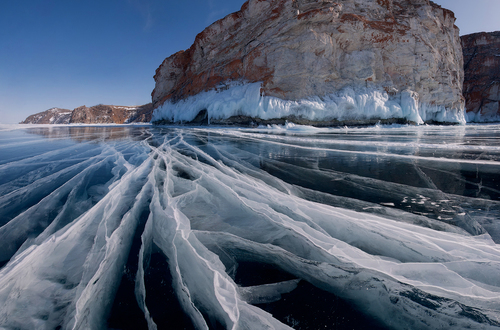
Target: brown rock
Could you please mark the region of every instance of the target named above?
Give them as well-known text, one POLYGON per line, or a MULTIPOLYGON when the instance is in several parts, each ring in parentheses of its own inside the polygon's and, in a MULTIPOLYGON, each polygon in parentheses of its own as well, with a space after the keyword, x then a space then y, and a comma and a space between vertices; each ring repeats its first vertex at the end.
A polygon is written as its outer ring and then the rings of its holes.
POLYGON ((464 96, 466 100, 466 110, 470 121, 482 122, 487 121, 500 121, 500 31, 489 33, 484 32, 461 36, 464 58, 464 69, 465 73, 464 86, 464 96))

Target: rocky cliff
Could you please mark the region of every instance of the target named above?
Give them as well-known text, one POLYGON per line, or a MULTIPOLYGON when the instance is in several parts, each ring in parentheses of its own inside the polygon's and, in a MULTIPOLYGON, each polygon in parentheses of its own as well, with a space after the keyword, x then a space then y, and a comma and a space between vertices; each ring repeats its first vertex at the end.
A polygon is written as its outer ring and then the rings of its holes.
POLYGON ((496 121, 500 121, 500 31, 489 33, 477 33, 461 37, 464 57, 464 68, 465 72, 464 89, 464 94, 466 101, 466 108, 469 121, 481 122, 496 121))
POLYGON ((432 121, 463 122, 464 99, 462 95, 463 61, 458 29, 454 24, 455 18, 453 13, 428 0, 248 0, 238 11, 212 24, 197 36, 192 46, 165 59, 154 75, 156 85, 151 98, 156 109, 152 120, 168 122, 209 120, 216 123, 234 122, 244 118, 254 120, 270 120, 278 118, 314 124, 399 118, 415 122, 432 121))
POLYGON ((151 103, 140 106, 126 106, 104 105, 100 104, 92 107, 81 106, 73 110, 54 108, 30 116, 20 124, 75 124, 79 123, 88 124, 120 124, 138 122, 150 122, 152 114, 153 108, 151 103))

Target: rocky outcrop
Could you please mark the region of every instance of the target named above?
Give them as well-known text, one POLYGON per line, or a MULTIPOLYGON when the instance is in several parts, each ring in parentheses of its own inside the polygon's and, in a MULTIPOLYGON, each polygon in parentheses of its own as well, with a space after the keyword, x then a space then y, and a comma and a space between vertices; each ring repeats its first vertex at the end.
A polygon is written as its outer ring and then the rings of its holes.
POLYGON ((68 109, 52 108, 45 111, 32 115, 31 115, 19 124, 69 124, 72 112, 72 111, 68 109))
POLYGON ((461 37, 464 57, 464 69, 465 73, 464 86, 464 94, 466 101, 466 108, 469 121, 479 122, 500 121, 500 31, 496 32, 486 33, 485 32, 472 34, 461 37))
POLYGON ((152 93, 152 101, 156 110, 153 120, 179 121, 192 120, 204 111, 211 122, 225 121, 228 117, 262 115, 268 119, 272 114, 308 121, 331 121, 348 118, 351 112, 361 121, 369 119, 399 117, 414 121, 463 121, 464 100, 462 95, 463 61, 458 29, 454 24, 455 18, 453 13, 428 0, 248 0, 239 11, 212 24, 197 36, 192 46, 165 59, 154 75, 156 86, 152 93), (259 85, 259 95, 248 95, 254 88, 247 89, 242 95, 253 98, 262 111, 248 112, 239 105, 230 111, 228 102, 239 103, 226 92, 219 101, 212 95, 234 87, 253 83, 259 85), (318 100, 324 111, 303 112, 307 100, 318 100), (214 108, 202 101, 205 92, 213 102, 223 102, 214 108), (272 106, 277 102, 288 111, 278 111, 272 106), (199 108, 195 114, 193 106, 199 108))
POLYGON ((105 124, 122 124, 138 122, 151 122, 153 107, 151 103, 148 104, 140 106, 126 106, 104 105, 100 104, 92 107, 81 106, 73 110, 54 108, 48 110, 28 117, 25 121, 21 122, 21 124, 105 124))

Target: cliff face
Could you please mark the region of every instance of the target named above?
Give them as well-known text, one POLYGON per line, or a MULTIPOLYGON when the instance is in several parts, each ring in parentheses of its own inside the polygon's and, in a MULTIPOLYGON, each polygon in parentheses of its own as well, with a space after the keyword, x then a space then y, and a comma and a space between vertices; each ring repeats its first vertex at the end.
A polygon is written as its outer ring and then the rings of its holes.
POLYGON ((464 84, 464 94, 466 101, 466 109, 470 121, 484 122, 485 121, 500 121, 500 31, 496 32, 486 33, 485 32, 462 36, 461 39, 463 49, 465 77, 464 84))
POLYGON ((19 124, 69 124, 72 112, 71 110, 65 109, 55 108, 51 108, 51 109, 32 115, 28 117, 23 121, 19 124))
POLYGON ((78 123, 89 124, 120 124, 138 122, 150 122, 152 114, 153 108, 151 103, 140 106, 130 106, 98 105, 90 107, 82 106, 73 110, 54 108, 30 116, 20 124, 74 124, 78 123))
MULTIPOLYGON (((261 84, 260 95, 295 101, 318 96, 322 98, 347 88, 354 89, 356 94, 367 90, 385 93, 382 98, 388 97, 400 105, 410 98, 409 103, 430 108, 440 107, 440 111, 450 110, 459 113, 464 107, 462 92, 463 73, 462 66, 463 61, 458 28, 454 26, 455 18, 453 13, 427 0, 325 0, 321 1, 301 0, 249 0, 236 12, 212 24, 197 36, 192 46, 165 59, 154 75, 156 86, 152 93, 152 100, 155 108, 162 107, 166 102, 172 104, 209 90, 224 90, 235 81, 261 84)), ((434 120, 432 114, 423 120, 434 120)))

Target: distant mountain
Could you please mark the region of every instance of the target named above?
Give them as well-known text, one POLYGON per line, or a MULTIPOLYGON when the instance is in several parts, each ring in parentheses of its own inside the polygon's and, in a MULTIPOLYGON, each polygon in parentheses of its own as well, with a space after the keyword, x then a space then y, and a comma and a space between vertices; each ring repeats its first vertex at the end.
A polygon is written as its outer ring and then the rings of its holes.
POLYGON ((54 108, 27 117, 21 124, 71 124, 75 123, 94 124, 123 124, 137 122, 149 122, 151 119, 153 108, 151 103, 139 106, 124 106, 106 105, 100 104, 92 107, 82 106, 73 110, 54 108))
POLYGON ((82 106, 74 109, 71 118, 70 123, 101 124, 112 123, 121 124, 135 122, 148 122, 151 120, 152 104, 148 104, 140 106, 124 106, 104 105, 101 104, 90 107, 82 106))
POLYGON ((28 117, 23 121, 19 124, 69 124, 72 114, 72 110, 66 109, 56 108, 52 108, 45 111, 32 115, 28 117))

